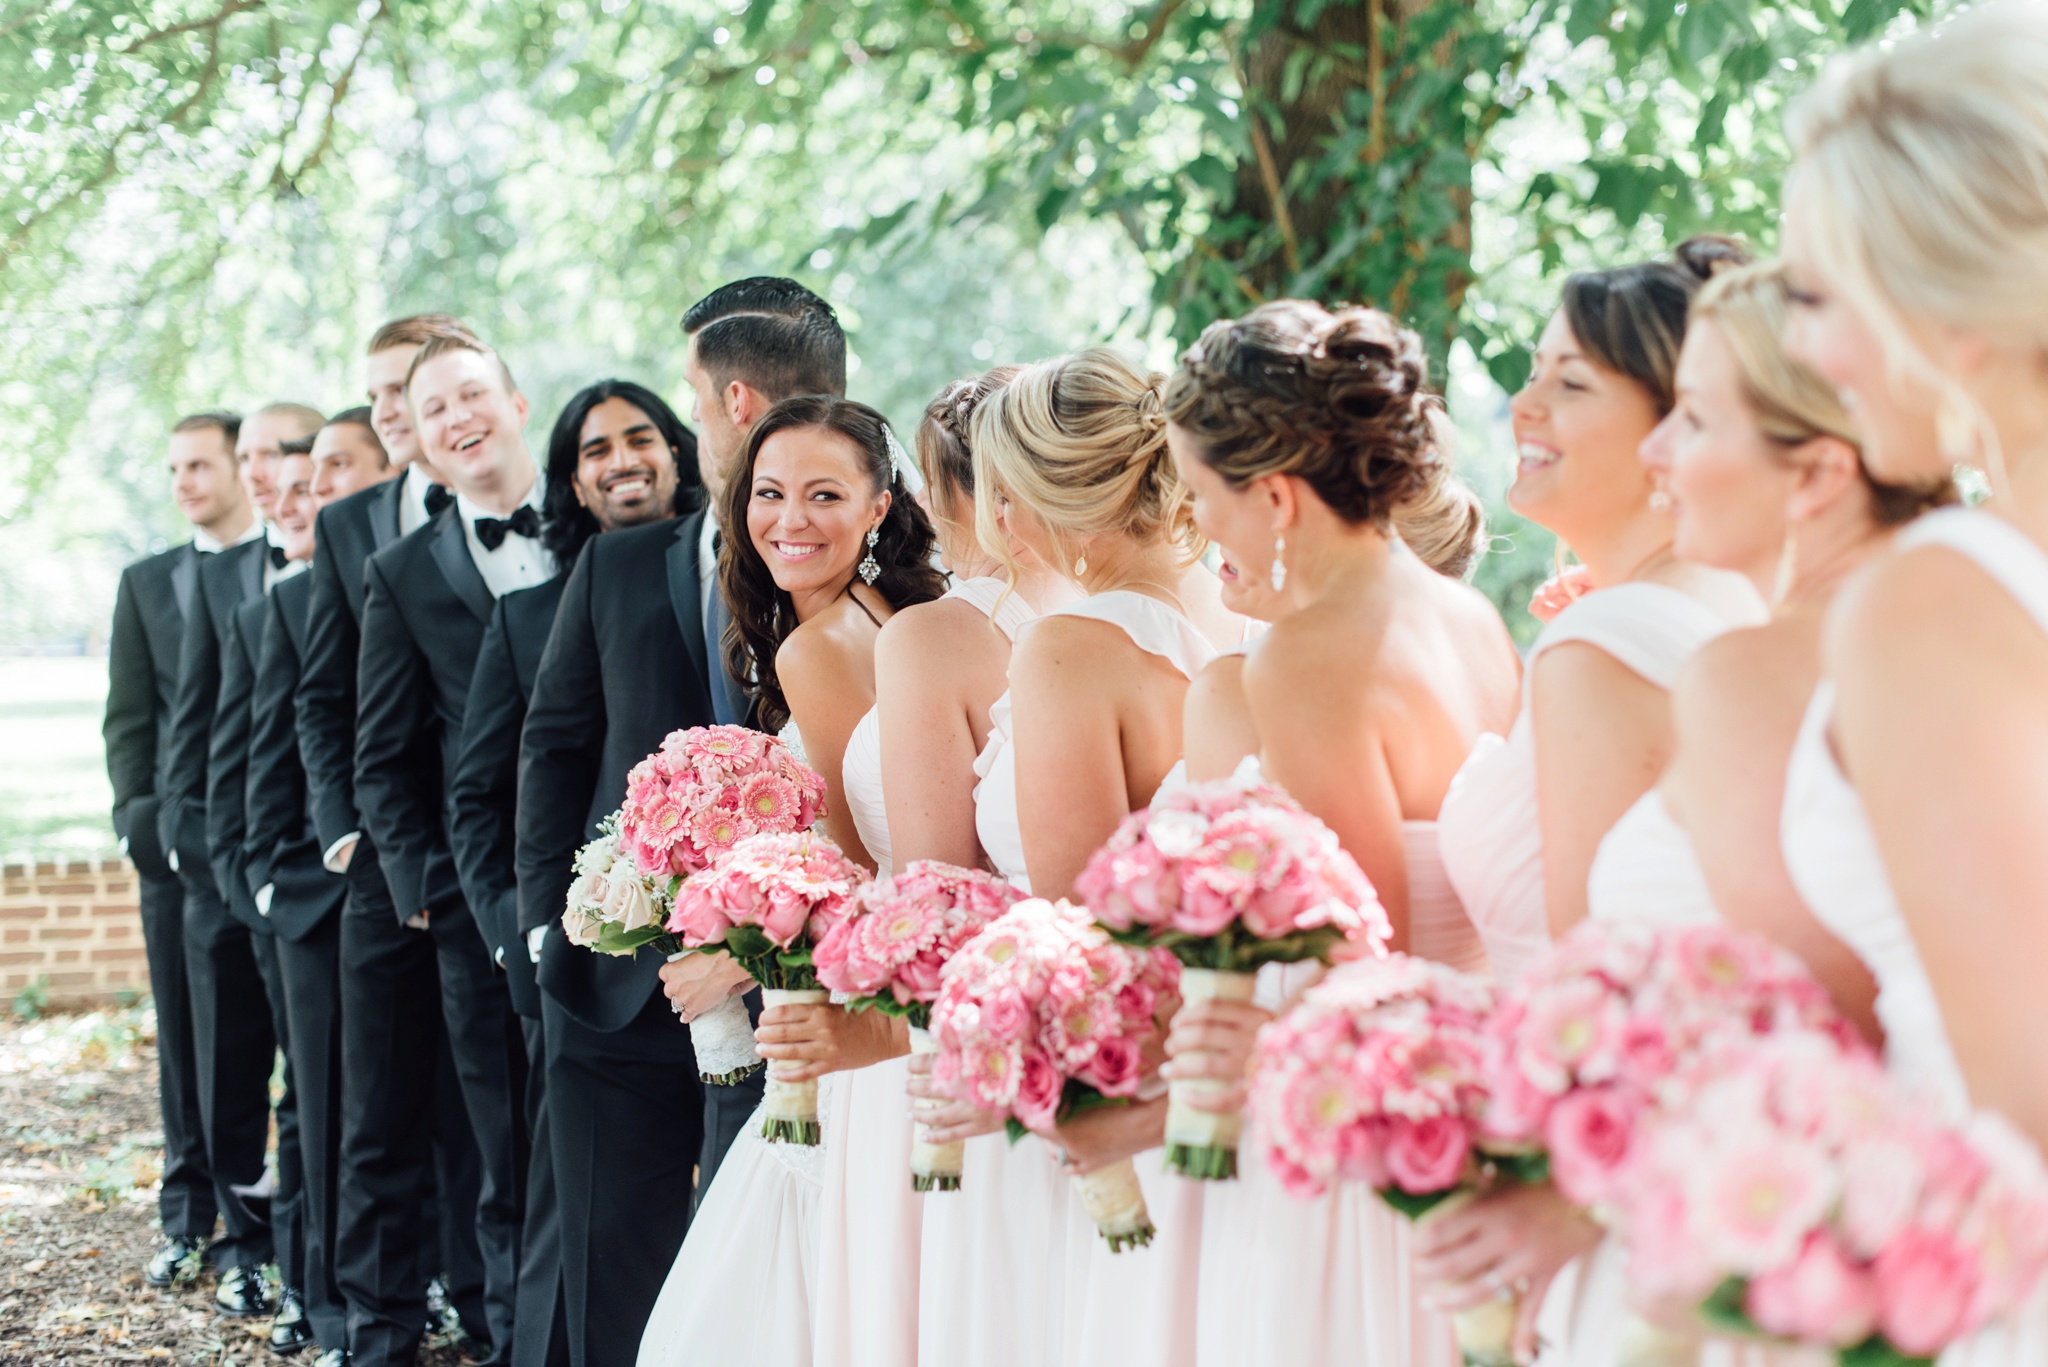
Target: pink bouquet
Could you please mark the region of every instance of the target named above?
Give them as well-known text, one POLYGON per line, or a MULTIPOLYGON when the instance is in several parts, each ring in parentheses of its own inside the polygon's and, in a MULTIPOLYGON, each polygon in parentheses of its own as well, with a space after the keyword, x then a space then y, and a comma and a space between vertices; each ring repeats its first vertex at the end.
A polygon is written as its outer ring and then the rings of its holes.
MULTIPOLYGON (((1292 1196, 1317 1198, 1338 1181, 1363 1181, 1392 1206, 1415 1220, 1470 1198, 1487 1179, 1542 1180, 1524 1155, 1487 1152, 1480 1123, 1486 1104, 1487 1016, 1493 1005, 1493 991, 1484 981, 1432 961, 1398 954, 1341 966, 1307 992, 1291 1011, 1261 1031, 1250 1104, 1270 1167, 1292 1196)), ((1508 1363, 1517 1303, 1506 1298, 1453 1315, 1453 1326, 1467 1363, 1508 1363)))
POLYGON ((1847 1046, 1853 1035, 1798 958, 1763 940, 1718 925, 1660 929, 1638 923, 1586 922, 1564 938, 1502 1000, 1488 1027, 1492 1042, 1483 1129, 1490 1145, 1548 1155, 1549 1176, 1568 1201, 1596 1208, 1615 1194, 1633 1157, 1644 1118, 1681 1083, 1685 1072, 1710 1060, 1715 1052, 1782 1029, 1831 1031, 1847 1046))
MULTIPOLYGON (((752 835, 736 844, 712 870, 692 875, 679 885, 664 928, 688 950, 726 950, 762 985, 765 1006, 826 1002, 830 995, 820 988, 813 961, 813 947, 850 914, 854 896, 869 875, 823 836, 801 833, 752 835)), ((764 1103, 764 1134, 769 1140, 811 1144, 819 1142, 815 1081, 788 1082, 771 1065, 764 1103)))
MULTIPOLYGON (((845 996, 848 1010, 873 1009, 908 1019, 914 1053, 936 1051, 929 1032, 932 1006, 939 994, 943 967, 961 947, 1023 896, 1013 885, 989 874, 935 861, 914 861, 890 878, 860 887, 849 916, 834 927, 812 951, 818 980, 825 988, 845 996)), ((964 1161, 964 1144, 932 1145, 921 1123, 914 1126, 911 1162, 914 1190, 958 1190, 964 1161)))
MULTIPOLYGON (((1326 826, 1273 785, 1230 779, 1179 788, 1125 819, 1107 843, 1093 855, 1075 883, 1076 895, 1123 944, 1167 948, 1183 963, 1182 999, 1251 1000, 1254 973, 1261 964, 1331 958, 1343 942, 1362 952, 1382 952, 1392 930, 1370 882, 1326 826)), ((1206 1179, 1234 1178, 1241 1117, 1197 1109, 1188 1102, 1223 1085, 1205 1078, 1173 1081, 1166 1130, 1168 1165, 1185 1176, 1206 1179)))
MULTIPOLYGON (((1159 1013, 1176 989, 1177 964, 1164 952, 1126 949, 1106 936, 1079 907, 1035 899, 1019 902, 958 950, 945 968, 930 1027, 938 1046, 933 1076, 941 1091, 1010 1120, 1013 1140, 1096 1106, 1125 1103, 1140 1090, 1145 1044, 1160 1032, 1159 1013)), ((1083 1200, 1113 1252, 1149 1242, 1154 1231, 1132 1163, 1125 1161, 1076 1178, 1083 1200)))
POLYGON ((632 768, 618 822, 618 844, 644 874, 685 877, 710 867, 748 836, 765 833, 784 834, 809 830, 826 811, 825 782, 778 739, 742 726, 719 725, 674 731, 665 738, 660 749, 632 768))
POLYGON ((1641 1155, 1618 1197, 1618 1222, 1628 1243, 1631 1291, 1646 1306, 1693 1306, 1711 1327, 1825 1350, 1846 1367, 1896 1367, 1928 1363, 1945 1348, 2028 1301, 2048 1260, 2048 1178, 2037 1150, 1999 1118, 1982 1112, 1956 1127, 1934 1121, 1937 1109, 1895 1085, 1872 1056, 1821 1034, 1794 1031, 1721 1056, 1693 1090, 1644 1134, 1641 1155))

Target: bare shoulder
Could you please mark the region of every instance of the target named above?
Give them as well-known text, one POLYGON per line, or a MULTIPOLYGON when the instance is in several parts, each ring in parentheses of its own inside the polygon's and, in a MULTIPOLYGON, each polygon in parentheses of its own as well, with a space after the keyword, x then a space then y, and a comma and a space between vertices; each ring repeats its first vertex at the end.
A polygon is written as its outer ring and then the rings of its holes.
POLYGON ((776 671, 785 682, 804 678, 837 677, 849 669, 863 667, 872 659, 877 628, 859 608, 843 599, 796 628, 777 648, 776 671))
POLYGON ((1202 669, 1190 683, 1186 707, 1191 716, 1200 708, 1242 706, 1245 687, 1246 656, 1233 653, 1218 656, 1202 669))
POLYGON ((1792 621, 1775 621, 1764 626, 1734 630, 1717 637, 1698 649, 1682 668, 1672 688, 1674 719, 1681 734, 1700 739, 1735 736, 1789 707, 1801 709, 1819 670, 1813 627, 1792 621))
POLYGON ((937 658, 950 656, 983 645, 988 634, 1000 635, 987 616, 971 604, 957 598, 940 598, 900 609, 883 623, 878 648, 894 658, 937 658))
POLYGON ((1012 653, 1012 677, 1028 677, 1042 681, 1058 677, 1064 689, 1093 689, 1129 671, 1134 661, 1145 656, 1128 634, 1113 623, 1066 613, 1055 613, 1033 620, 1019 635, 1012 653))

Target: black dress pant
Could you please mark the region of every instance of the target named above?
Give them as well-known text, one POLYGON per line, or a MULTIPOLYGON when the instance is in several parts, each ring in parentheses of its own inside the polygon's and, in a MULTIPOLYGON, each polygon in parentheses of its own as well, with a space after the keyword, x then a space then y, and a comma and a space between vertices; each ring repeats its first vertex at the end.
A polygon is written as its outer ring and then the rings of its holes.
POLYGON ((702 1140, 703 1107, 688 1033, 657 991, 630 1024, 617 1032, 598 1032, 580 1024, 543 994, 547 1058, 547 1110, 554 1164, 570 1361, 574 1367, 634 1367, 643 1330, 688 1227, 694 1160, 702 1140))
POLYGON ((302 1229, 303 1169, 295 1069, 291 1065, 289 1024, 285 985, 277 951, 278 937, 274 934, 251 932, 250 942, 269 1005, 277 1048, 284 1053, 282 1093, 275 1106, 277 1133, 276 1188, 269 1200, 274 1256, 283 1286, 302 1287, 304 1255, 302 1229))
POLYGON ((163 1235, 203 1243, 211 1238, 218 1211, 206 1155, 205 1130, 200 1108, 197 1067, 183 930, 184 885, 178 877, 158 878, 138 873, 138 899, 151 987, 157 1018, 158 1087, 164 1136, 164 1156, 158 1206, 163 1235))
POLYGON ((276 951, 284 988, 302 1178, 299 1217, 301 1263, 300 1286, 310 1327, 322 1350, 346 1349, 346 1312, 334 1270, 341 1129, 341 1077, 340 916, 333 914, 297 941, 277 936, 276 951))
POLYGON ((440 1279, 443 1292, 465 1331, 479 1345, 493 1341, 488 1313, 485 1258, 479 1244, 477 1219, 483 1179, 481 1156, 469 1119, 459 1074, 443 1022, 437 1045, 439 1060, 435 1086, 432 1179, 435 1213, 426 1226, 424 1245, 436 1268, 422 1280, 440 1279))
MULTIPOLYGON (((444 1028, 482 1167, 475 1214, 477 1241, 484 1263, 484 1315, 495 1358, 510 1351, 516 1288, 526 1145, 519 1110, 524 1081, 524 1050, 506 989, 488 959, 482 938, 461 902, 433 908, 426 930, 400 924, 379 871, 364 844, 353 861, 341 933, 344 1107, 337 1277, 348 1308, 353 1367, 410 1367, 423 1333, 423 1193, 433 1162, 440 1052, 434 1041, 444 1028)), ((445 1184, 440 1189, 442 1219, 460 1218, 445 1184)))
POLYGON ((545 1100, 545 1031, 540 1018, 521 1017, 529 1066, 525 1111, 531 1146, 528 1168, 515 1327, 511 1367, 568 1367, 569 1359, 561 1276, 559 1213, 555 1190, 554 1160, 545 1100))
POLYGON ((186 891, 183 930, 195 1054, 198 1101, 215 1197, 225 1230, 212 1255, 217 1267, 260 1267, 275 1258, 268 1201, 233 1190, 254 1188, 263 1180, 271 1111, 269 1087, 278 1049, 265 985, 257 964, 250 931, 230 915, 217 892, 210 873, 182 873, 186 891))

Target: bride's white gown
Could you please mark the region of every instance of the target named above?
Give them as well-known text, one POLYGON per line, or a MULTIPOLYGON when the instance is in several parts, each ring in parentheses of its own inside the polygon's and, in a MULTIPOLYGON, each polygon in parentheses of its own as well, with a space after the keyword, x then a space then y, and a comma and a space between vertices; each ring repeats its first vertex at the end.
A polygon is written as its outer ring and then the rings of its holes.
MULTIPOLYGON (((827 1147, 836 1131, 841 1074, 820 1080, 819 1111, 825 1143, 815 1146, 769 1143, 762 1138, 759 1109, 741 1130, 702 1199, 642 1336, 638 1367, 697 1367, 701 1364, 743 1364, 747 1367, 809 1367, 813 1359, 813 1305, 817 1275, 819 1214, 824 1190, 827 1147)), ((801 740, 791 723, 780 736, 802 757, 801 740)))
MULTIPOLYGON (((1865 962, 1878 984, 1875 1010, 1886 1034, 1886 1064, 1895 1075, 1921 1090, 1954 1119, 1970 1107, 1967 1085, 1948 1038, 1939 1003, 1892 890, 1860 797, 1838 767, 1828 735, 1834 703, 1834 685, 1824 680, 1812 700, 1789 765, 1781 830, 1784 857, 1795 885, 1818 919, 1865 962)), ((2003 520, 1975 510, 1952 509, 1929 513, 1897 535, 1893 554, 1939 545, 1968 557, 2002 586, 2048 632, 2048 555, 2003 520)), ((1994 1324, 1941 1356, 1941 1367, 2037 1367, 2048 1362, 2048 1287, 2008 1323, 1994 1324)))

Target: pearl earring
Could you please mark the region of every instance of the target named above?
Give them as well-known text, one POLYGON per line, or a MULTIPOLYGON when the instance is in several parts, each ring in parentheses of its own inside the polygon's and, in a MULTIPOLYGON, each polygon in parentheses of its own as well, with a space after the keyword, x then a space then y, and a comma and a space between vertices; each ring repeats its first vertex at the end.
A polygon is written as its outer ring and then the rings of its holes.
POLYGON ((872 586, 880 575, 881 569, 873 554, 873 549, 879 541, 879 529, 872 526, 866 535, 867 553, 857 567, 857 572, 864 583, 872 586))
POLYGON ((1275 553, 1269 572, 1269 580, 1273 591, 1278 592, 1283 590, 1287 575, 1287 569, 1284 562, 1285 542, 1284 533, 1276 535, 1275 553))
POLYGON ((1673 497, 1667 490, 1660 486, 1653 489, 1648 499, 1648 505, 1651 511, 1660 514, 1669 514, 1675 506, 1673 497))

